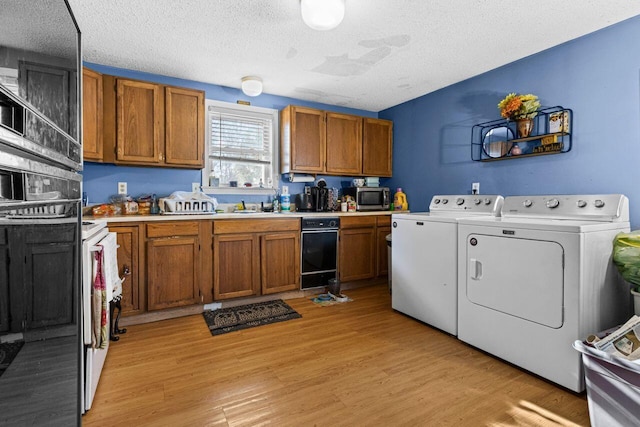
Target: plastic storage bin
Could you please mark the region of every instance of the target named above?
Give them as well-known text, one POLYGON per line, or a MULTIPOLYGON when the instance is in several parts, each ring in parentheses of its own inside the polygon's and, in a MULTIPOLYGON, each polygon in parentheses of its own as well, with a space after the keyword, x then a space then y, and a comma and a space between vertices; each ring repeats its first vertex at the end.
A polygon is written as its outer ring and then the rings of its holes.
POLYGON ((579 341, 575 341, 573 347, 581 353, 584 366, 590 421, 593 427, 632 426, 640 426, 640 360, 632 361, 618 358, 586 345, 579 341))

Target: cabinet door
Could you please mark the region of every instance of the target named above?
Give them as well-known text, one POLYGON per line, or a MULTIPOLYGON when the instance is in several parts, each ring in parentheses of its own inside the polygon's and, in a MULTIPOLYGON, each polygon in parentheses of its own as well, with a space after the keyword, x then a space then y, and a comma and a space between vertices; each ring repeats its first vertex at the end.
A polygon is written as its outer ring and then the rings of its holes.
POLYGON ((350 175, 358 175, 362 174, 362 117, 351 115, 326 112, 326 172, 350 175))
MULTIPOLYGON (((31 329, 75 324, 77 320, 76 314, 78 295, 78 271, 79 255, 76 230, 75 224, 67 224, 58 226, 49 224, 45 226, 24 226, 18 233, 17 239, 24 244, 24 262, 22 271, 24 299, 24 311, 20 314, 12 312, 12 317, 24 318, 26 329, 31 329)), ((13 319, 14 323, 20 319, 13 319)))
POLYGON ((165 118, 166 122, 165 139, 165 163, 170 165, 187 166, 199 169, 204 167, 204 92, 172 87, 165 87, 165 118))
POLYGON ((155 84, 123 79, 117 79, 116 100, 116 111, 117 115, 116 124, 117 131, 116 150, 116 160, 124 162, 155 163, 160 163, 163 159, 161 148, 163 144, 164 129, 163 125, 164 121, 161 86, 155 84))
POLYGON ((222 235, 214 235, 213 254, 214 300, 242 297, 257 295, 259 291, 259 249, 256 234, 224 234, 222 235))
POLYGON ((117 251, 118 269, 119 277, 124 278, 122 285, 122 295, 121 306, 123 315, 139 314, 144 312, 144 289, 140 285, 141 281, 140 272, 141 274, 139 252, 140 248, 139 241, 139 226, 114 226, 110 224, 109 230, 117 233, 117 241, 118 247, 117 251))
POLYGON ((295 290, 299 289, 300 271, 300 234, 297 232, 282 232, 276 233, 265 234, 260 237, 261 249, 261 284, 262 294, 267 294, 295 290))
POLYGON ((373 176, 388 177, 392 176, 392 148, 393 122, 386 120, 370 118, 365 118, 363 128, 363 174, 366 176, 373 176))
POLYGON ((199 289, 199 277, 200 261, 198 236, 184 236, 182 237, 151 239, 147 242, 147 276, 148 310, 154 310, 195 304, 200 302, 199 289))
POLYGON ((290 146, 291 156, 291 170, 294 172, 306 172, 311 173, 324 172, 325 168, 326 137, 325 124, 325 115, 324 111, 307 108, 297 107, 291 107, 290 115, 290 133, 291 142, 290 146))
POLYGON ((86 68, 83 68, 83 91, 82 95, 83 99, 83 156, 84 160, 103 161, 103 85, 102 74, 86 68))
POLYGON ((377 263, 376 276, 382 276, 387 275, 389 267, 388 264, 388 254, 387 250, 390 249, 387 245, 386 236, 391 233, 391 227, 383 226, 377 226, 377 263))
POLYGON ((366 279, 375 277, 376 273, 375 263, 376 261, 376 239, 375 226, 371 227, 347 229, 340 230, 339 253, 339 275, 341 281, 346 281, 366 279))

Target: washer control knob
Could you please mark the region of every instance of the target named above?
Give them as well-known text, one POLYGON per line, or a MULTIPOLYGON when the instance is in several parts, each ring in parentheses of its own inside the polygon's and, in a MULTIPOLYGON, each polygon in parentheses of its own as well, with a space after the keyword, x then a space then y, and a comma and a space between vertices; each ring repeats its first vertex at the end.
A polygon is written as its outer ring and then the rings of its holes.
POLYGON ((558 207, 560 203, 559 200, 554 198, 547 201, 546 206, 551 209, 556 208, 558 207))
POLYGON ((530 199, 526 199, 523 203, 524 207, 528 208, 532 206, 533 204, 533 203, 530 199))
POLYGON ((440 199, 439 198, 435 198, 437 199, 434 199, 434 204, 436 204, 436 205, 440 203, 440 199))
POLYGON ((586 201, 582 200, 578 200, 577 203, 578 208, 582 208, 586 207, 587 203, 586 201))
POLYGON ((477 198, 476 197, 473 201, 475 205, 479 205, 481 202, 481 200, 477 198))
POLYGON ((443 199, 442 202, 443 204, 447 204, 448 203, 448 199, 443 199))
POLYGON ((486 205, 490 205, 492 203, 491 199, 487 198, 484 199, 484 204, 486 205))
POLYGON ((594 204, 596 208, 601 208, 605 206, 605 202, 603 200, 599 199, 598 199, 596 200, 595 200, 594 204))
POLYGON ((457 198, 456 200, 456 204, 459 205, 459 206, 464 204, 464 199, 462 198, 457 198))

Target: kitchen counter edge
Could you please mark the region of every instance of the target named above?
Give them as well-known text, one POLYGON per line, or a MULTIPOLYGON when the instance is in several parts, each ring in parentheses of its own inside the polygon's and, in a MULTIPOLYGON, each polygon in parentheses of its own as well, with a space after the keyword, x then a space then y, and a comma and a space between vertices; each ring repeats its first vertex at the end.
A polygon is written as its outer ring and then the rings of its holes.
POLYGON ((390 215, 394 213, 406 213, 410 211, 369 211, 365 212, 302 212, 280 213, 228 213, 176 215, 167 214, 155 215, 137 215, 103 216, 98 217, 90 216, 83 216, 83 221, 104 221, 114 223, 161 221, 192 220, 206 220, 243 219, 276 219, 291 218, 314 217, 333 217, 337 216, 342 217, 353 216, 390 215))

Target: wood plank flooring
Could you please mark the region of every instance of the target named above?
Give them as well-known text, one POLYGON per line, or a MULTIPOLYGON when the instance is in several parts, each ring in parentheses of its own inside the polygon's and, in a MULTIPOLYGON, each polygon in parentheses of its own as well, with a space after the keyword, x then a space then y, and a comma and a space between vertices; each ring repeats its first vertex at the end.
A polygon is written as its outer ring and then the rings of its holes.
POLYGON ((572 393, 473 348, 448 335, 392 310, 386 284, 345 291, 355 301, 328 307, 316 306, 306 298, 286 300, 303 318, 212 337, 201 315, 197 315, 132 326, 119 342, 111 345, 93 407, 83 418, 84 426, 254 426, 263 425, 286 426, 520 426, 589 425, 586 396, 572 393))

